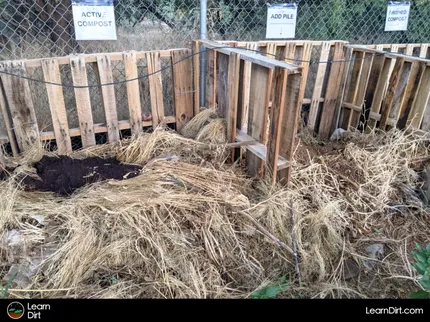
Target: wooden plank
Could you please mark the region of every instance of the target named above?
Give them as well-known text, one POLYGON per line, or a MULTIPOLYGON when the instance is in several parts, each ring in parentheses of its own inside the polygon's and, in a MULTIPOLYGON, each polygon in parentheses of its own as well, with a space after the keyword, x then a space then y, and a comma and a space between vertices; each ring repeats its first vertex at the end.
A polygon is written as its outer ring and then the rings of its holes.
MULTIPOLYGON (((119 131, 116 104, 114 85, 108 85, 106 86, 102 86, 101 89, 102 95, 107 127, 108 131, 108 142, 114 142, 120 140, 119 131)), ((110 55, 101 55, 97 57, 97 61, 98 71, 100 78, 101 84, 108 84, 113 82, 112 68, 111 64, 110 55)))
MULTIPOLYGON (((297 74, 293 75, 288 75, 286 89, 284 112, 281 118, 281 137, 279 145, 279 156, 284 157, 289 163, 292 161, 295 147, 300 117, 301 107, 302 105, 300 100, 305 82, 301 74, 297 74)), ((282 184, 286 185, 290 182, 292 167, 286 167, 285 169, 278 171, 277 178, 282 184)))
POLYGON ((409 127, 409 126, 416 129, 420 128, 421 122, 423 131, 430 131, 430 73, 430 66, 426 66, 421 76, 416 95, 412 104, 411 110, 409 114, 408 119, 406 126, 409 127))
POLYGON ((125 73, 126 80, 130 80, 126 83, 127 89, 127 94, 129 111, 131 127, 131 134, 137 134, 143 132, 142 125, 142 113, 140 97, 139 85, 137 64, 136 53, 132 51, 129 52, 125 52, 123 57, 124 61, 125 73))
POLYGON ((8 110, 8 106, 5 98, 3 85, 1 79, 0 80, 0 110, 3 116, 4 123, 6 127, 6 131, 8 136, 12 151, 14 157, 19 155, 19 151, 14 131, 13 132, 13 127, 12 123, 11 116, 8 110))
MULTIPOLYGON (((267 137, 267 122, 268 116, 270 95, 272 86, 273 70, 252 63, 251 68, 250 97, 248 117, 248 134, 253 138, 259 142, 264 143, 267 137)), ((261 177, 263 174, 263 163, 261 162, 261 158, 255 157, 253 152, 248 150, 246 156, 246 165, 249 175, 253 177, 261 177)))
POLYGON ((172 52, 172 63, 173 67, 172 76, 174 96, 174 104, 176 119, 176 128, 179 132, 185 124, 194 116, 193 97, 193 83, 191 75, 193 74, 192 67, 192 61, 189 59, 184 59, 191 54, 191 50, 187 49, 188 50, 176 51, 172 52))
MULTIPOLYGON (((242 125, 240 128, 244 133, 248 133, 248 119, 250 99, 251 87, 251 79, 252 63, 244 60, 243 65, 242 90, 241 106, 242 116, 242 125)), ((258 48, 254 42, 253 44, 248 44, 246 48, 255 50, 258 48)))
MULTIPOLYGON (((356 128, 359 126, 359 122, 363 112, 364 112, 363 108, 365 103, 365 97, 369 79, 371 70, 373 63, 374 58, 374 54, 366 53, 364 56, 361 73, 358 84, 357 93, 354 103, 358 105, 358 106, 362 106, 362 110, 360 112, 352 111, 351 116, 351 120, 350 125, 356 128)), ((364 117, 363 119, 362 121, 364 121, 364 117)))
POLYGON ((396 123, 399 117, 400 112, 400 108, 403 104, 406 93, 406 89, 412 68, 412 63, 410 62, 405 62, 402 69, 398 85, 395 92, 393 103, 391 107, 389 115, 389 119, 393 119, 396 123))
POLYGON ((423 44, 420 46, 420 50, 419 57, 422 58, 428 58, 428 50, 429 44, 423 44))
MULTIPOLYGON (((100 53, 88 54, 82 55, 86 63, 93 63, 97 62, 97 57, 101 55, 109 55, 111 61, 121 61, 123 58, 123 52, 116 52, 112 53, 100 53)), ((179 50, 183 50, 185 48, 176 48, 174 49, 163 50, 149 51, 140 51, 136 53, 136 59, 144 59, 147 53, 160 53, 160 57, 171 57, 171 52, 179 50)), ((25 61, 25 67, 30 68, 41 67, 41 58, 37 59, 30 59, 25 61)), ((70 60, 74 55, 69 56, 57 57, 52 58, 58 60, 59 65, 64 65, 69 64, 70 60)))
MULTIPOLYGON (((367 130, 369 115, 370 111, 371 112, 379 78, 380 78, 384 63, 385 59, 385 56, 380 54, 375 54, 375 57, 373 58, 373 62, 369 78, 364 101, 365 106, 365 110, 364 129, 367 130)), ((383 49, 381 45, 377 45, 375 49, 383 51, 383 49)))
POLYGON ((222 53, 217 53, 217 57, 216 62, 217 63, 216 88, 217 107, 218 113, 221 117, 227 117, 227 100, 228 102, 227 93, 228 95, 227 84, 228 72, 229 56, 222 53))
POLYGON ((422 63, 415 62, 413 63, 407 63, 411 65, 410 75, 406 85, 405 93, 404 94, 403 99, 400 103, 400 106, 398 114, 398 118, 397 127, 403 130, 406 125, 408 117, 412 107, 413 100, 417 93, 418 85, 426 66, 422 63))
MULTIPOLYGON (((266 162, 267 160, 267 149, 265 145, 261 143, 256 141, 255 139, 239 130, 237 131, 236 142, 243 143, 246 148, 252 156, 254 156, 259 159, 261 163, 266 162)), ((278 161, 276 167, 278 171, 284 169, 289 166, 289 162, 283 157, 279 156, 278 161)))
POLYGON ((162 74, 160 73, 152 74, 161 69, 160 57, 158 53, 148 53, 146 57, 148 70, 148 73, 154 75, 149 76, 149 85, 151 106, 151 110, 153 126, 156 127, 163 121, 164 117, 164 103, 163 99, 162 78, 162 74))
POLYGON ((394 101, 396 95, 397 89, 402 73, 401 74, 405 60, 401 58, 396 60, 395 65, 391 74, 390 80, 386 94, 381 109, 381 118, 379 126, 381 129, 385 129, 394 101))
MULTIPOLYGON (((321 120, 319 128, 319 136, 324 139, 328 139, 331 133, 330 133, 334 120, 336 104, 339 97, 339 93, 342 77, 338 77, 343 73, 344 63, 332 63, 325 96, 325 100, 323 112, 321 116, 321 120)), ((336 42, 334 51, 333 60, 335 61, 344 60, 345 57, 344 52, 344 44, 340 42, 336 42)))
MULTIPOLYGON (((311 131, 314 131, 316 127, 316 122, 318 114, 320 103, 320 99, 322 95, 322 91, 328 64, 326 63, 319 63, 318 66, 312 99, 309 115, 308 126, 311 131)), ((331 47, 331 42, 323 42, 321 49, 321 52, 319 60, 320 62, 328 61, 331 47)))
POLYGON ((220 48, 224 46, 216 42, 207 40, 203 40, 202 43, 206 48, 212 48, 221 53, 228 55, 235 53, 240 55, 240 59, 261 65, 262 66, 273 69, 276 67, 280 67, 286 69, 291 73, 300 73, 300 68, 297 66, 271 58, 266 57, 259 53, 250 52, 245 49, 235 48, 220 48))
MULTIPOLYGON (((1 79, 3 84, 5 97, 10 110, 11 117, 13 122, 13 127, 20 152, 24 152, 30 149, 35 144, 39 137, 39 131, 35 114, 32 98, 28 81, 24 79, 3 74, 1 74, 1 79)), ((10 62, 0 63, 0 69, 7 72, 23 76, 27 76, 25 64, 23 61, 10 62)))
POLYGON ((405 54, 411 56, 413 55, 413 50, 415 46, 412 44, 408 44, 406 45, 405 54))
MULTIPOLYGON (((107 133, 107 128, 105 124, 101 123, 96 123, 93 127, 93 133, 107 133)), ((42 140, 46 141, 55 139, 55 133, 52 131, 47 131, 42 133, 41 131, 40 136, 42 140)), ((120 130, 126 130, 131 129, 130 120, 122 120, 118 122, 120 130)), ((76 137, 81 135, 80 128, 73 128, 69 129, 70 137, 76 137)), ((172 124, 176 122, 175 117, 173 116, 166 116, 163 121, 167 124, 172 124)), ((152 121, 142 121, 143 128, 152 126, 152 121)))
MULTIPOLYGON (((277 179, 277 164, 280 151, 281 141, 281 135, 282 137, 282 145, 284 145, 285 135, 282 131, 284 112, 286 108, 285 103, 286 99, 288 70, 280 68, 275 68, 274 75, 274 92, 271 110, 270 113, 270 122, 269 135, 267 149, 266 176, 271 179, 272 183, 275 183, 277 179)), ((296 110, 294 106, 288 105, 288 109, 296 110)), ((297 89, 297 97, 299 93, 297 89)))
POLYGON ((227 138, 229 143, 235 142, 236 137, 237 125, 238 99, 239 94, 240 66, 240 55, 233 53, 229 56, 228 75, 227 85, 228 87, 228 100, 227 107, 228 105, 227 114, 227 138))
POLYGON ((205 102, 206 108, 216 108, 216 99, 217 95, 216 90, 217 86, 217 52, 213 50, 208 50, 206 53, 206 87, 205 102))
MULTIPOLYGON (((371 106, 371 112, 369 113, 379 114, 381 107, 383 99, 385 96, 385 90, 389 81, 390 75, 390 70, 392 62, 392 58, 388 58, 384 56, 380 56, 383 57, 383 64, 380 75, 378 79, 373 99, 371 106)), ((368 129, 369 131, 373 130, 376 124, 375 118, 371 118, 368 123, 368 129)))
POLYGON ((194 84, 194 91, 195 89, 194 98, 194 115, 197 115, 200 111, 201 106, 200 105, 200 54, 198 54, 200 51, 200 42, 198 41, 194 41, 193 44, 193 66, 194 78, 193 76, 194 84))
POLYGON ((345 62, 342 63, 341 81, 340 81, 338 97, 335 107, 335 114, 330 131, 332 132, 336 130, 339 124, 339 120, 343 117, 343 112, 345 111, 342 104, 344 99, 345 91, 348 79, 348 77, 352 71, 350 67, 351 67, 352 49, 350 48, 346 48, 345 55, 345 62))
MULTIPOLYGON (((72 151, 71 141, 69 133, 69 128, 62 87, 53 85, 46 84, 46 86, 53 126, 56 137, 56 143, 59 154, 66 154, 72 151)), ((42 60, 42 67, 45 81, 60 84, 62 83, 60 73, 58 61, 51 59, 42 60)))
MULTIPOLYGON (((89 88, 82 87, 84 88, 74 88, 80 130, 80 134, 82 139, 82 146, 84 148, 96 145, 95 135, 93 129, 93 118, 90 97, 89 88)), ((81 55, 79 56, 70 58, 70 63, 73 82, 74 86, 88 86, 88 81, 86 65, 84 57, 81 55)))

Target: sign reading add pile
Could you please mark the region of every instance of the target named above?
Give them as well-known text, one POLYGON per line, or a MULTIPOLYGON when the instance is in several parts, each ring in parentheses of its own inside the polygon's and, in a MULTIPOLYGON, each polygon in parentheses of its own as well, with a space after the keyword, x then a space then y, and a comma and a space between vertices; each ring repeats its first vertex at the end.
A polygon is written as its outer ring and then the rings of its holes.
POLYGON ((294 38, 295 36, 296 25, 297 17, 297 6, 294 2, 290 4, 278 4, 272 5, 268 7, 267 17, 266 38, 278 39, 287 38, 294 38))
POLYGON ((408 21, 409 17, 410 9, 410 1, 404 2, 399 2, 389 1, 387 11, 387 16, 386 20, 385 31, 402 31, 407 30, 408 21))
POLYGON ((113 0, 72 0, 73 15, 76 38, 76 40, 117 40, 113 0))

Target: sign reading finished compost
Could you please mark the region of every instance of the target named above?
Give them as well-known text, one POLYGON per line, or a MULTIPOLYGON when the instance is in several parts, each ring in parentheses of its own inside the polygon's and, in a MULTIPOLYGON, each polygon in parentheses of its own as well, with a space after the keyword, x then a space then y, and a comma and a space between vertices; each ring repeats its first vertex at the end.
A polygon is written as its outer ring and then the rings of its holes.
POLYGON ((409 16, 410 10, 410 1, 404 2, 399 2, 389 1, 387 10, 387 14, 385 27, 385 31, 403 31, 407 30, 409 16))
POLYGON ((295 36, 296 25, 297 17, 297 5, 294 3, 290 4, 278 4, 272 5, 268 7, 267 18, 266 34, 266 38, 276 39, 289 38, 294 38, 295 36))
POLYGON ((72 6, 73 16, 76 38, 76 40, 117 40, 114 10, 113 0, 106 1, 96 0, 72 0, 72 6))

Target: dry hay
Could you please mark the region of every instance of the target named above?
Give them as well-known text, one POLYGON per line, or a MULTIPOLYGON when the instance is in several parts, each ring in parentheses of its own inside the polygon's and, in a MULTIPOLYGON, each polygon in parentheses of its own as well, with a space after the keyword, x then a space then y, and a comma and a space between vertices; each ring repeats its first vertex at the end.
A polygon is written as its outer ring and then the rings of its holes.
POLYGON ((225 119, 214 119, 209 123, 202 128, 198 133, 195 139, 200 142, 208 143, 213 144, 221 144, 227 142, 227 125, 225 119))
POLYGON ((294 161, 292 184, 289 190, 259 182, 255 185, 236 167, 224 163, 223 154, 202 144, 161 129, 129 140, 85 150, 74 156, 103 155, 120 157, 122 161, 144 165, 142 174, 129 180, 104 182, 85 187, 69 198, 57 197, 48 193, 27 193, 11 180, 0 182, 0 234, 3 238, 0 250, 2 278, 14 263, 28 273, 31 262, 37 264, 26 284, 12 283, 11 297, 74 297, 107 298, 155 297, 168 298, 210 297, 225 298, 245 297, 271 279, 284 275, 291 281, 291 287, 281 296, 332 297, 405 297, 418 287, 415 281, 416 275, 409 262, 409 253, 415 242, 429 242, 430 229, 428 214, 413 189, 419 183, 419 177, 410 164, 428 157, 424 139, 415 135, 393 131, 387 134, 355 135, 334 154, 322 155, 312 154, 314 147, 297 147, 310 157, 294 161), (297 244, 301 283, 298 283, 294 259, 290 252, 263 235, 264 231, 288 245, 297 244), (362 174, 360 181, 329 167, 335 158, 362 174), (385 251, 381 258, 371 258, 365 247, 376 243, 383 243, 385 251), (12 246, 5 239, 12 229, 21 233, 21 242, 12 246), (345 279, 344 266, 357 265, 358 275, 345 279), (36 215, 43 215, 43 224, 34 219, 36 215), (23 292, 22 288, 44 291, 23 292))
POLYGON ((186 138, 188 138, 195 139, 201 129, 206 125, 212 120, 217 118, 218 116, 214 109, 210 108, 207 108, 202 110, 185 125, 182 129, 180 133, 186 138))

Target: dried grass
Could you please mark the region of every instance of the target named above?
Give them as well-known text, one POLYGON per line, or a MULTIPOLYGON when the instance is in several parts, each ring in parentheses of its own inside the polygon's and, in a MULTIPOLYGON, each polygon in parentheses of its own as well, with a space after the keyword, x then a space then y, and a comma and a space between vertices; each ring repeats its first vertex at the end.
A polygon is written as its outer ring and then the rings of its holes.
MULTIPOLYGON (((245 297, 272 279, 286 274, 292 285, 282 296, 297 297, 299 293, 306 297, 406 297, 415 287, 415 274, 409 263, 409 255, 415 241, 429 242, 430 222, 426 209, 412 189, 419 184, 419 176, 410 165, 429 157, 423 137, 396 131, 366 135, 354 134, 346 141, 341 155, 312 155, 306 160, 294 160, 291 185, 288 190, 261 182, 253 184, 237 166, 223 163, 223 153, 202 143, 187 139, 171 132, 158 129, 151 135, 145 134, 132 139, 79 152, 74 156, 105 155, 118 157, 125 162, 144 165, 142 174, 129 180, 98 183, 82 188, 69 198, 56 197, 51 194, 25 192, 11 180, 0 182, 0 235, 11 229, 17 229, 26 237, 25 249, 17 252, 11 247, 0 246, 0 254, 8 264, 2 266, 4 273, 12 261, 19 263, 47 245, 56 246, 56 252, 42 262, 28 289, 45 291, 19 292, 19 296, 52 298, 59 297, 114 298, 148 297, 171 298, 232 298, 245 297), (297 283, 294 259, 289 252, 262 234, 253 219, 286 244, 291 245, 294 230, 298 250, 302 284, 297 283), (358 182, 347 174, 339 175, 331 168, 334 160, 364 173, 358 182), (383 258, 371 259, 365 247, 374 243, 384 243, 385 251, 383 258), (346 259, 354 261, 359 268, 359 276, 345 280, 343 273, 346 259), (46 218, 45 226, 35 225, 29 215, 40 214, 46 218), (180 158, 176 161, 159 157, 174 154, 180 158), (367 262, 373 263, 371 269, 364 267, 367 262), (290 209, 291 199, 293 203, 292 219, 290 209)), ((308 152, 312 147, 297 147, 308 152)))
POLYGON ((218 118, 217 117, 217 114, 214 109, 209 108, 201 110, 201 111, 192 119, 185 125, 181 131, 181 134, 186 138, 188 138, 195 139, 202 128, 214 119, 218 118))

